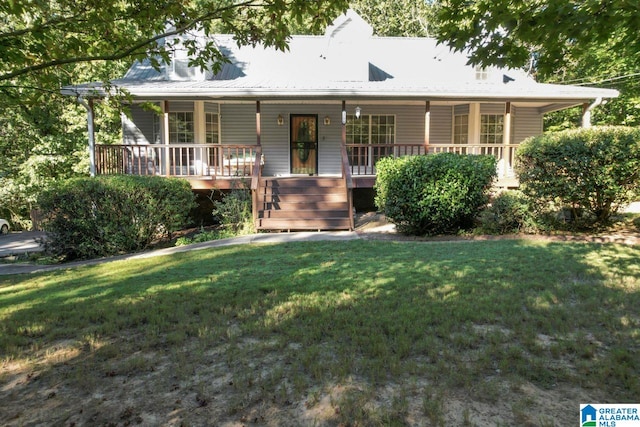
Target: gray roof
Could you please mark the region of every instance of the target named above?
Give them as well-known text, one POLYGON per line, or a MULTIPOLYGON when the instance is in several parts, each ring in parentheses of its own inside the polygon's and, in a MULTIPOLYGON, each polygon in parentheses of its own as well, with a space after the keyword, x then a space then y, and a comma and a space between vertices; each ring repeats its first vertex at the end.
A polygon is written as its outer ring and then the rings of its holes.
MULTIPOLYGON (((187 67, 188 58, 177 55, 173 63, 158 71, 153 68, 149 61, 136 62, 122 79, 114 80, 113 84, 127 90, 135 97, 143 99, 169 99, 173 98, 214 99, 350 99, 356 98, 412 100, 503 100, 555 103, 570 103, 585 102, 592 99, 617 97, 616 90, 564 85, 540 84, 520 70, 489 68, 486 79, 477 79, 475 67, 468 65, 466 54, 453 52, 429 38, 374 37, 370 26, 351 10, 328 27, 324 36, 293 36, 289 42, 289 50, 285 52, 261 46, 238 46, 231 35, 214 35, 216 44, 229 60, 216 75, 187 67)), ((83 85, 67 88, 68 92, 87 91, 96 86, 83 85)))

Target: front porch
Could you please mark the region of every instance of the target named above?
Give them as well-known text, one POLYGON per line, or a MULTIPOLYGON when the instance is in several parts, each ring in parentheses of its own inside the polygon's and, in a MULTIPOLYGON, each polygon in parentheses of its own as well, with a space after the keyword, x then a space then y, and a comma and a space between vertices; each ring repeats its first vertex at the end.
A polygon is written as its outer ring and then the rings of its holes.
MULTIPOLYGON (((257 171, 261 177, 265 165, 270 160, 264 156, 261 145, 215 144, 173 144, 165 145, 155 144, 137 145, 119 144, 117 145, 96 145, 96 174, 101 175, 119 174, 138 175, 155 175, 188 179, 194 189, 232 189, 242 180, 253 179, 257 158, 259 166, 257 171)), ((495 185, 500 188, 514 187, 518 185, 513 169, 514 154, 518 145, 485 144, 345 144, 348 170, 354 188, 373 188, 376 176, 375 163, 383 157, 397 157, 432 154, 446 152, 475 155, 494 155, 498 160, 498 179, 495 185)), ((268 175, 276 177, 292 176, 289 172, 284 170, 268 175)))

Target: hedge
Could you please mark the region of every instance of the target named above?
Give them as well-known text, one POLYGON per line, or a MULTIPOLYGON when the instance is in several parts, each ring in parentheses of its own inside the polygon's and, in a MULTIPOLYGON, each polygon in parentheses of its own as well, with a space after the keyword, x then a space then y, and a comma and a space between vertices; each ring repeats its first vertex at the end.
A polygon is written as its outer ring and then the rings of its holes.
POLYGON ((474 155, 462 155, 450 153, 443 153, 434 155, 381 159, 376 165, 377 171, 375 204, 402 233, 416 235, 430 235, 442 233, 452 233, 472 226, 474 219, 488 200, 488 192, 496 175, 496 160, 494 156, 474 155))
POLYGON ((599 128, 579 129, 545 134, 525 140, 516 152, 516 171, 523 192, 541 204, 548 207, 555 206, 569 210, 573 219, 580 219, 582 225, 605 224, 623 207, 638 197, 640 185, 640 129, 627 127, 603 127, 599 128))
POLYGON ((194 196, 188 181, 175 178, 132 176, 102 176, 94 178, 79 178, 58 182, 38 196, 38 205, 44 216, 43 226, 47 233, 46 248, 48 252, 65 260, 88 259, 142 250, 146 248, 156 239, 170 238, 171 233, 183 227, 187 220, 189 212, 194 206, 194 196))

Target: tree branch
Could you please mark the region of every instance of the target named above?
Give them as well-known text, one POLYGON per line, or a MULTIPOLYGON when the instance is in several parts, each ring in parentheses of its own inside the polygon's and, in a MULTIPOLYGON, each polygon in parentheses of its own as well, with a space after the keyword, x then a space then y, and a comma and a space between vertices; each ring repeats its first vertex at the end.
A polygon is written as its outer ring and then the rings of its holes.
POLYGON ((237 8, 248 7, 258 7, 263 6, 267 3, 256 4, 256 0, 246 0, 246 1, 221 8, 215 10, 196 17, 173 29, 139 41, 133 45, 116 53, 73 57, 56 59, 32 65, 0 75, 0 81, 4 81, 37 71, 69 64, 84 62, 109 61, 113 61, 123 59, 137 54, 141 54, 147 52, 146 48, 161 39, 183 33, 194 28, 200 23, 212 21, 216 19, 221 19, 224 12, 237 8))

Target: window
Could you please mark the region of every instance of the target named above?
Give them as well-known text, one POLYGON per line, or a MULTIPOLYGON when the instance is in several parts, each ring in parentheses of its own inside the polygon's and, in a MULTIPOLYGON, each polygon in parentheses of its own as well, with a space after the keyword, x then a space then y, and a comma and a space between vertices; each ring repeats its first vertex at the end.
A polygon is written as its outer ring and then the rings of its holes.
POLYGON ((205 113, 205 144, 215 144, 220 143, 219 132, 219 118, 218 114, 212 113, 205 113))
POLYGON ((346 132, 347 144, 363 144, 374 145, 371 147, 349 147, 349 159, 352 166, 372 166, 380 158, 392 154, 393 147, 385 147, 375 146, 381 144, 390 145, 395 143, 395 134, 396 130, 395 115, 362 115, 359 119, 352 115, 347 116, 346 132))
POLYGON ((347 143, 354 144, 395 144, 395 115, 363 115, 359 118, 356 118, 355 115, 347 115, 347 143))
POLYGON ((481 117, 480 142, 482 144, 499 144, 503 143, 504 116, 500 114, 483 114, 481 117))
POLYGON ((194 125, 194 116, 193 112, 169 112, 169 142, 172 143, 182 144, 189 143, 194 143, 195 126, 194 125))
POLYGON ((475 76, 476 80, 488 80, 489 74, 486 68, 483 67, 479 65, 475 67, 475 76))
POLYGON ((468 127, 469 117, 467 113, 463 115, 455 115, 454 118, 453 141, 454 144, 467 144, 469 131, 468 127))
MULTIPOLYGON (((194 116, 193 112, 168 112, 169 124, 169 143, 179 144, 186 143, 195 143, 195 135, 194 116)), ((153 139, 154 143, 161 143, 161 136, 162 116, 160 115, 154 114, 153 119, 153 139)))
MULTIPOLYGON (((169 126, 169 144, 191 144, 195 143, 195 135, 194 112, 168 112, 169 126)), ((172 174, 180 175, 189 173, 182 168, 193 168, 194 157, 195 153, 193 148, 172 148, 169 154, 172 170, 172 174)), ((154 115, 154 142, 161 143, 161 131, 162 115, 154 115)))

